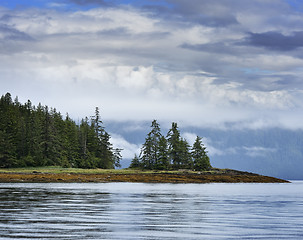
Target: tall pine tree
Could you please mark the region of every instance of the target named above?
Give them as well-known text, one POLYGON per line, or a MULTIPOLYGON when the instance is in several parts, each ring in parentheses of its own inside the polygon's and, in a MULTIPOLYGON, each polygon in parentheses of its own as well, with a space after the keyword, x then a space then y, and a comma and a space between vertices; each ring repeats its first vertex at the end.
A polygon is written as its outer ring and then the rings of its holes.
POLYGON ((159 146, 160 138, 162 137, 160 127, 156 120, 154 120, 151 125, 151 131, 149 132, 141 149, 140 157, 141 161, 142 167, 148 169, 154 169, 157 164, 159 164, 159 146))
POLYGON ((69 167, 93 168, 97 167, 104 168, 112 168, 120 166, 121 154, 121 149, 114 149, 110 141, 110 136, 105 130, 100 118, 99 109, 96 108, 95 114, 90 120, 86 118, 78 125, 67 116, 64 121, 62 115, 53 108, 49 110, 48 106, 43 106, 39 103, 37 107, 33 106, 29 100, 23 105, 19 102, 17 97, 12 101, 11 95, 8 93, 0 98, 0 167, 46 166, 47 165, 53 165, 69 167))
POLYGON ((194 169, 198 171, 209 170, 211 169, 211 165, 209 159, 209 158, 207 155, 206 148, 202 142, 202 138, 198 136, 197 137, 193 145, 191 154, 192 154, 193 159, 194 163, 194 169))
POLYGON ((178 128, 177 123, 173 122, 172 125, 172 126, 167 135, 168 147, 168 153, 170 161, 174 169, 177 169, 181 168, 182 159, 181 152, 181 139, 180 132, 178 128))

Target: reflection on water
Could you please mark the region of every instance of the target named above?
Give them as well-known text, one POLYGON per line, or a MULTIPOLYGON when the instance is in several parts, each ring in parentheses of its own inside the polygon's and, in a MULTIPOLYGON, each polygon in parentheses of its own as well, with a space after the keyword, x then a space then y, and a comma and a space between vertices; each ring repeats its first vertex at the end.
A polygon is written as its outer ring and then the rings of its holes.
POLYGON ((161 239, 303 239, 303 181, 290 184, 143 184, 137 183, 69 184, 0 184, 0 239, 161 239))

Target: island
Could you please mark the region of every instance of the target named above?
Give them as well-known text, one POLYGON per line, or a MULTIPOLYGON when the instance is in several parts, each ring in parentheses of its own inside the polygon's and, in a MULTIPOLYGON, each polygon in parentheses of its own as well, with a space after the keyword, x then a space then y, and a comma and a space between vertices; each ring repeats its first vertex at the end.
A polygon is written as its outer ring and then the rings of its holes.
POLYGON ((33 105, 30 100, 23 104, 18 101, 18 97, 13 101, 10 93, 7 93, 0 98, 0 182, 132 182, 155 183, 201 183, 224 182, 232 183, 241 182, 288 182, 284 180, 236 170, 215 168, 211 165, 209 157, 201 137, 197 136, 195 141, 191 146, 181 133, 176 122, 172 122, 171 127, 166 134, 162 134, 160 126, 156 119, 152 121, 151 128, 142 145, 139 157, 135 154, 128 169, 114 169, 121 167, 122 149, 114 148, 110 141, 111 135, 106 131, 100 116, 100 108, 96 107, 94 116, 84 118, 77 123, 67 114, 65 118, 54 108, 43 106, 39 103, 37 107, 33 105))
POLYGON ((143 183, 288 183, 289 181, 272 177, 257 174, 229 169, 219 169, 215 168, 208 171, 191 171, 187 170, 171 171, 157 171, 159 170, 148 171, 125 169, 108 170, 102 169, 75 169, 55 167, 48 168, 39 168, 35 170, 30 168, 18 169, 0 169, 0 182, 5 183, 74 183, 90 183, 122 182, 143 183))

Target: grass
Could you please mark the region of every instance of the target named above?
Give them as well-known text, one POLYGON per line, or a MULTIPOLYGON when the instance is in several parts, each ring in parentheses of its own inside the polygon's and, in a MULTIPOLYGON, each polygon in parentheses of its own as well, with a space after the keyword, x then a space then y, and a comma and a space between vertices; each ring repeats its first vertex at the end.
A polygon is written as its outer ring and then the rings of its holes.
POLYGON ((56 174, 63 173, 70 173, 89 174, 108 173, 120 173, 128 171, 129 170, 119 169, 91 169, 71 168, 64 168, 57 166, 50 166, 48 167, 32 167, 20 168, 16 168, 0 169, 0 173, 31 173, 34 171, 44 173, 52 173, 56 174))
POLYGON ((0 182, 144 182, 153 183, 157 182, 162 183, 200 183, 223 182, 285 182, 284 180, 243 172, 227 169, 212 169, 211 171, 201 172, 197 172, 185 170, 173 171, 165 171, 147 170, 145 171, 133 169, 90 169, 66 168, 51 166, 49 167, 34 167, 20 168, 0 169, 0 182))
MULTIPOLYGON (((0 169, 0 173, 31 173, 35 172, 48 173, 52 173, 56 174, 63 173, 67 173, 88 174, 138 174, 143 173, 141 174, 148 173, 180 173, 180 171, 176 171, 176 170, 172 171, 160 170, 149 170, 127 169, 93 169, 71 168, 64 168, 57 166, 51 166, 47 167, 34 167, 18 168, 14 168, 0 169)), ((187 171, 190 173, 195 173, 192 171, 187 171)))
MULTIPOLYGON (((35 172, 44 173, 51 173, 56 174, 63 173, 86 174, 148 174, 155 173, 162 174, 160 173, 180 174, 182 173, 187 174, 185 173, 192 174, 196 174, 200 173, 200 172, 189 170, 150 170, 132 169, 128 168, 124 169, 98 169, 100 168, 94 169, 72 168, 65 168, 58 166, 48 166, 46 167, 35 167, 13 168, 0 168, 0 173, 31 173, 35 172)), ((223 169, 213 168, 212 170, 206 171, 201 171, 204 173, 220 174, 224 173, 230 169, 223 169)))

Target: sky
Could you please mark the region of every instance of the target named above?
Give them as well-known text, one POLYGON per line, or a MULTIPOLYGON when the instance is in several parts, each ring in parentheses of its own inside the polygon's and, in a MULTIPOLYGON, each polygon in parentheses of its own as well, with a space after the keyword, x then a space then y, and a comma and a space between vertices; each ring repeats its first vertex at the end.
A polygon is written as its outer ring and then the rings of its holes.
POLYGON ((93 115, 96 105, 100 108, 102 118, 107 121, 134 122, 158 120, 163 123, 180 122, 185 126, 203 127, 221 129, 258 129, 277 127, 295 130, 303 128, 303 26, 303 2, 298 0, 211 0, 112 0, 1 0, 0 5, 0 87, 2 94, 9 92, 23 103, 29 99, 36 105, 40 102, 44 105, 54 107, 63 114, 67 112, 75 119, 93 115))

